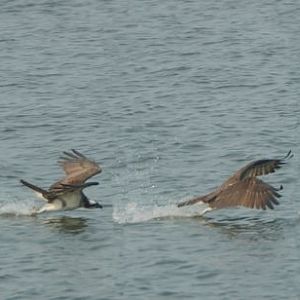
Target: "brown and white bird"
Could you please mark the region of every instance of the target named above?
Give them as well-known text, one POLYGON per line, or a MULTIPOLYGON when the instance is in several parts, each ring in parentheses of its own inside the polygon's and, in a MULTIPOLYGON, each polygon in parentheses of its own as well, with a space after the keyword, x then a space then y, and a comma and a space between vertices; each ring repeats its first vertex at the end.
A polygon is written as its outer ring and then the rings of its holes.
POLYGON ((24 180, 20 180, 21 183, 35 191, 42 198, 48 202, 36 212, 38 213, 47 211, 72 210, 80 207, 91 208, 102 208, 102 205, 96 202, 89 200, 83 192, 83 189, 90 186, 100 184, 97 182, 86 182, 88 179, 102 171, 100 165, 88 158, 76 150, 72 149, 72 152, 63 152, 64 155, 58 162, 63 169, 66 175, 65 177, 51 185, 48 190, 38 187, 24 180))
POLYGON ((236 172, 220 186, 210 193, 205 195, 201 196, 179 203, 178 207, 196 204, 197 203, 203 203, 208 204, 208 208, 201 213, 203 214, 214 209, 226 208, 240 206, 265 210, 267 207, 273 209, 275 205, 279 204, 278 200, 281 196, 278 192, 284 187, 280 186, 278 189, 259 179, 257 177, 262 175, 266 175, 274 172, 284 164, 287 159, 294 157, 290 150, 285 157, 280 159, 264 159, 251 162, 236 172))

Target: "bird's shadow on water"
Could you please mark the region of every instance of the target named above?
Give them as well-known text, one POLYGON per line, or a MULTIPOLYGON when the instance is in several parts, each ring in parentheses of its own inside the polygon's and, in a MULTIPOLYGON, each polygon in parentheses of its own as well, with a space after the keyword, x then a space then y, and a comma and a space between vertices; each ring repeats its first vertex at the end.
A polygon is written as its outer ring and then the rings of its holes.
POLYGON ((60 216, 55 216, 53 217, 48 217, 44 219, 40 220, 42 224, 47 226, 51 229, 55 230, 62 233, 75 234, 79 234, 85 231, 88 226, 88 221, 86 218, 80 217, 60 216))
POLYGON ((249 240, 277 240, 285 236, 285 232, 290 228, 292 228, 298 224, 300 220, 291 218, 290 219, 274 218, 267 218, 260 216, 254 216, 218 218, 217 219, 212 217, 203 216, 201 217, 195 217, 194 219, 199 221, 203 225, 208 227, 212 229, 216 229, 223 234, 232 239, 241 237, 246 238, 249 240))
POLYGON ((67 216, 69 215, 59 215, 56 213, 47 213, 39 214, 33 213, 34 209, 32 203, 22 202, 16 202, 8 202, 0 203, 0 215, 1 219, 21 220, 29 222, 33 222, 37 224, 45 225, 60 232, 68 233, 73 234, 78 234, 84 232, 88 225, 88 219, 77 215, 67 216))

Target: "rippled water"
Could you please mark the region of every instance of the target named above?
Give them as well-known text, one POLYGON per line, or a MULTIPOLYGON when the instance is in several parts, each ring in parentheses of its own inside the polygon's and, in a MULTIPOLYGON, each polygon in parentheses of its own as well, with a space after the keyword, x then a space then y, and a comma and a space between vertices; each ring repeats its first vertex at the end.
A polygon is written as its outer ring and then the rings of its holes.
POLYGON ((248 3, 234 1, 34 1, 16 0, 0 2, 0 92, 0 164, 1 168, 0 215, 0 281, 1 299, 288 299, 300 299, 299 235, 300 231, 299 172, 299 99, 300 93, 299 34, 300 8, 297 1, 252 1, 248 3), (176 202, 207 192, 244 164, 254 159, 283 156, 290 148, 296 156, 279 171, 265 179, 275 185, 284 184, 280 206, 273 211, 234 209, 214 212, 200 218, 200 207, 177 209, 176 202), (23 178, 45 187, 63 175, 55 162, 62 151, 76 148, 103 165, 103 173, 95 178, 101 185, 87 190, 88 197, 108 205, 102 210, 79 210, 29 216, 34 207, 42 204, 30 191, 20 185, 19 179, 23 178))

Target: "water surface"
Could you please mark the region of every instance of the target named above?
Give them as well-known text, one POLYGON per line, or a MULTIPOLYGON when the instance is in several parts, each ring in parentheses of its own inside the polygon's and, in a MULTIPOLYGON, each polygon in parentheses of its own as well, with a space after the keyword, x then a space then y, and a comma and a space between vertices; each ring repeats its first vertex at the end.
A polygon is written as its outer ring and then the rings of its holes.
POLYGON ((0 196, 0 289, 2 299, 256 299, 300 299, 299 235, 300 231, 299 172, 299 52, 299 5, 297 1, 277 1, 242 3, 238 1, 106 1, 16 1, 1 1, 0 8, 0 92, 0 155, 1 177, 0 196), (208 192, 245 163, 255 159, 284 156, 291 148, 296 156, 278 172, 265 178, 271 184, 284 186, 280 206, 273 211, 234 209, 214 212, 200 218, 201 207, 178 209, 175 204, 192 196, 208 192), (86 191, 90 199, 113 205, 102 210, 80 210, 30 216, 33 207, 41 204, 28 189, 21 186, 19 179, 24 178, 46 188, 63 175, 56 162, 62 151, 76 148, 103 165, 103 173, 95 178, 101 184, 86 191))

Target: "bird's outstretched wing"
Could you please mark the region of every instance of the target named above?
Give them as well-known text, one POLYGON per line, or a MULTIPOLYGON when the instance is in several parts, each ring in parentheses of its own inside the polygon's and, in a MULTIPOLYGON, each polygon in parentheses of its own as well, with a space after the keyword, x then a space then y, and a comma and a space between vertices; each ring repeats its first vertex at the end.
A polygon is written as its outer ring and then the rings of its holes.
POLYGON ((184 206, 193 205, 197 203, 208 203, 213 199, 215 198, 215 192, 213 192, 206 195, 195 197, 191 199, 181 202, 178 205, 177 203, 177 207, 181 207, 184 206))
POLYGON ((277 189, 257 178, 257 176, 266 175, 274 172, 281 167, 285 163, 287 159, 292 158, 293 156, 290 150, 285 157, 278 159, 264 159, 255 161, 248 164, 236 172, 229 178, 218 188, 214 191, 212 193, 189 200, 178 204, 179 206, 191 205, 201 201, 209 204, 210 207, 215 208, 221 208, 237 206, 244 206, 252 208, 263 209, 269 208, 273 209, 273 206, 279 204, 278 199, 281 195, 277 192, 282 189, 282 185, 279 189, 277 189))
POLYGON ((238 206, 243 206, 251 208, 264 209, 268 208, 273 209, 274 205, 279 205, 278 199, 282 196, 277 192, 282 189, 282 185, 279 189, 277 189, 259 179, 254 177, 255 178, 248 178, 233 185, 231 185, 217 193, 215 197, 208 202, 209 206, 213 208, 222 208, 238 206))
POLYGON ((84 186, 85 181, 97 174, 101 172, 102 170, 99 164, 89 159, 85 156, 72 148, 72 152, 63 152, 64 156, 63 155, 59 161, 60 165, 63 169, 66 175, 64 178, 53 184, 50 188, 50 190, 62 189, 66 191, 72 187, 76 187, 80 188, 80 187, 84 186))
POLYGON ((292 158, 293 156, 292 152, 290 150, 285 157, 278 159, 264 159, 255 161, 250 163, 240 170, 239 171, 238 176, 239 174, 239 180, 243 180, 248 178, 252 178, 257 176, 266 175, 274 172, 278 169, 283 165, 284 165, 286 160, 292 158))

